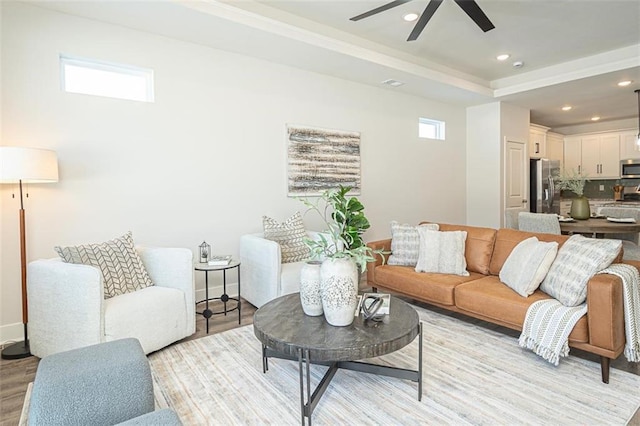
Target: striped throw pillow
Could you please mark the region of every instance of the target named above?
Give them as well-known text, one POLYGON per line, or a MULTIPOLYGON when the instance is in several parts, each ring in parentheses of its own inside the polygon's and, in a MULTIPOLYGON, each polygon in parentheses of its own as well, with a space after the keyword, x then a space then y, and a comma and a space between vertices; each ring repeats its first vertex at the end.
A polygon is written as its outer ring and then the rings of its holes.
POLYGON ((576 306, 581 304, 586 300, 587 292, 587 283, 597 272, 609 266, 619 253, 622 245, 621 240, 587 238, 580 235, 572 235, 561 247, 547 275, 539 288, 566 306, 576 306))
POLYGON ((263 226, 264 238, 277 242, 281 248, 282 263, 289 263, 307 260, 310 254, 309 249, 304 242, 307 235, 302 220, 301 213, 297 212, 284 222, 280 223, 269 217, 263 215, 263 226))
MULTIPOLYGON (((401 224, 395 221, 391 221, 391 234, 392 238, 391 245, 391 250, 392 254, 389 256, 388 263, 390 265, 411 266, 415 267, 418 261, 420 244, 420 237, 418 231, 418 227, 407 224, 401 224)), ((439 224, 425 224, 419 226, 430 230, 439 231, 439 224)))
POLYGON ((127 232, 124 236, 102 243, 65 247, 56 246, 54 249, 64 262, 94 266, 100 270, 103 279, 105 299, 142 289, 154 285, 141 259, 135 248, 131 232, 127 232))

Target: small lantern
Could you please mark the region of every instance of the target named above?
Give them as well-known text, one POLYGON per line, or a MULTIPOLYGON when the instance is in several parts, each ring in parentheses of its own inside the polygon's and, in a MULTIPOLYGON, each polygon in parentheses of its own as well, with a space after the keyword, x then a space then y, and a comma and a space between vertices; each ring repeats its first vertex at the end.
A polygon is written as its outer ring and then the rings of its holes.
POLYGON ((208 261, 210 257, 211 250, 211 246, 204 241, 203 242, 199 247, 200 253, 200 263, 208 263, 208 261))

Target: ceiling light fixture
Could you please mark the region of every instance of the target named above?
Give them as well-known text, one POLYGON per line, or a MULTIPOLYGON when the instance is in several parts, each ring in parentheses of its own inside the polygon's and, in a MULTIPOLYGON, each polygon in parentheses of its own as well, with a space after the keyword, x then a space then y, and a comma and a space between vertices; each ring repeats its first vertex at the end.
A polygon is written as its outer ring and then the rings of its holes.
POLYGON ((637 95, 638 97, 638 133, 636 142, 636 146, 640 149, 640 89, 638 89, 634 91, 637 95))
POLYGON ((514 61, 516 62, 512 62, 514 63, 512 64, 514 68, 520 68, 524 66, 524 62, 522 61, 514 61))
POLYGON ((380 83, 394 87, 398 87, 404 85, 405 83, 392 79, 388 79, 383 81, 380 83))
POLYGON ((499 61, 504 61, 510 57, 510 55, 508 54, 501 54, 496 57, 496 59, 499 61))
POLYGON ((572 109, 572 106, 568 105, 564 106, 562 108, 563 111, 568 111, 572 109))
POLYGON ((597 121, 600 120, 600 117, 598 116, 594 116, 590 119, 593 121, 597 121))
POLYGON ((621 81, 616 84, 620 87, 624 87, 628 86, 633 82, 630 80, 623 80, 625 81, 621 81))
POLYGON ((419 16, 419 14, 414 12, 410 12, 412 13, 408 13, 403 16, 403 20, 407 22, 412 22, 417 20, 419 16))

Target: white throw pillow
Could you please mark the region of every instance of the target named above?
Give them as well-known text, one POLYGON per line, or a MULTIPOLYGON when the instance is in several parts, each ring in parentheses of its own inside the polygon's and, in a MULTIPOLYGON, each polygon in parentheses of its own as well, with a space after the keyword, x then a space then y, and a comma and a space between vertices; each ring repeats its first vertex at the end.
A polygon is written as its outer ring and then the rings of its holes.
POLYGON ((419 258, 415 268, 416 272, 431 272, 452 274, 464 276, 469 276, 469 272, 466 269, 466 260, 464 256, 467 231, 453 231, 447 232, 435 231, 420 227, 419 226, 418 231, 420 238, 420 249, 419 258))
POLYGON ((420 246, 420 237, 418 231, 418 227, 423 227, 430 230, 438 231, 440 225, 436 224, 425 224, 417 226, 413 226, 408 224, 401 224, 395 221, 391 221, 391 233, 392 237, 391 246, 391 250, 392 254, 390 255, 387 263, 390 265, 411 266, 415 267, 419 258, 420 246))
POLYGON ((500 280, 523 297, 527 297, 533 293, 541 284, 548 272, 558 252, 558 242, 541 242, 535 237, 531 237, 522 241, 514 248, 505 262, 499 274, 500 280))
POLYGON ((281 259, 282 263, 289 263, 307 260, 310 254, 308 246, 303 242, 307 236, 300 213, 298 211, 283 223, 279 223, 275 220, 267 216, 263 216, 263 226, 264 238, 277 242, 280 246, 281 250, 281 259))
POLYGON ((541 285, 540 289, 559 301, 566 306, 576 306, 582 304, 586 299, 588 281, 599 271, 609 266, 619 253, 622 245, 621 240, 587 238, 580 235, 572 235, 559 250, 556 258, 541 285))

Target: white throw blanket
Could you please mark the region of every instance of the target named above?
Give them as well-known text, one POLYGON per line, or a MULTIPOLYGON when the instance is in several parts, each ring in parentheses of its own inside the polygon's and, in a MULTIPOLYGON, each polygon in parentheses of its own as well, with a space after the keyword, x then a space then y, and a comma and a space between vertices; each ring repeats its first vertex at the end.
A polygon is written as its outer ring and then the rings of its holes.
MULTIPOLYGON (((554 299, 548 299, 535 302, 528 308, 519 342, 520 346, 531 350, 553 364, 558 365, 560 357, 567 356, 569 352, 568 337, 577 322, 587 311, 587 304, 574 307, 566 307, 554 299)), ((623 284, 624 314, 626 343, 624 353, 629 362, 640 362, 640 275, 635 267, 623 264, 615 264, 597 273, 613 274, 620 277, 623 284)))

